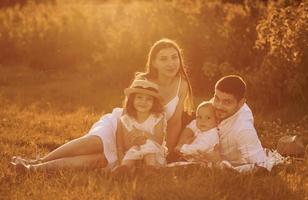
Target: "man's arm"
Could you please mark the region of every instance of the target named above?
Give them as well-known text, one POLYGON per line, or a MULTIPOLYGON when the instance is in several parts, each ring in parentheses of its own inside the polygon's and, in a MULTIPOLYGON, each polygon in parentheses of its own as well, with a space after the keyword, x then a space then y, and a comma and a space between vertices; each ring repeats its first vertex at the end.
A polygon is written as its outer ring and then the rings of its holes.
POLYGON ((248 163, 246 164, 257 163, 264 163, 266 159, 266 156, 260 141, 254 128, 250 128, 252 129, 244 129, 240 131, 236 138, 237 147, 240 153, 242 158, 248 163))

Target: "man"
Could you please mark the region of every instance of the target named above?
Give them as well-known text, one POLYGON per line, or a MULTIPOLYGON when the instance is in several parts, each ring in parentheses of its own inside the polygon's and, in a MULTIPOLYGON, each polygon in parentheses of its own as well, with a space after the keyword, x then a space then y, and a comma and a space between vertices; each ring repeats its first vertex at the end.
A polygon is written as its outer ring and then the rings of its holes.
POLYGON ((216 111, 216 116, 219 122, 218 126, 220 145, 220 152, 222 159, 227 161, 234 167, 242 165, 248 165, 251 169, 254 165, 265 166, 266 164, 266 156, 254 126, 253 116, 251 110, 245 102, 246 84, 240 76, 230 75, 222 78, 216 83, 214 96, 212 100, 216 111))

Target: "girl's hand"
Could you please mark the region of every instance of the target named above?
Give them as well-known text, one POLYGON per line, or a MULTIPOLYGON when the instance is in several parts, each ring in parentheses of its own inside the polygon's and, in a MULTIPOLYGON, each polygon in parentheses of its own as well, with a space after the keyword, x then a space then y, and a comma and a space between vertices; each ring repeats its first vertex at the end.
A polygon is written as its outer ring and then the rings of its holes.
POLYGON ((133 144, 139 146, 145 144, 145 143, 147 139, 147 138, 143 136, 140 136, 136 138, 135 139, 133 142, 133 144))
POLYGON ((127 138, 130 144, 135 145, 139 145, 137 146, 144 144, 147 138, 144 134, 144 132, 140 130, 139 130, 134 127, 132 131, 129 132, 129 134, 127 134, 127 138))

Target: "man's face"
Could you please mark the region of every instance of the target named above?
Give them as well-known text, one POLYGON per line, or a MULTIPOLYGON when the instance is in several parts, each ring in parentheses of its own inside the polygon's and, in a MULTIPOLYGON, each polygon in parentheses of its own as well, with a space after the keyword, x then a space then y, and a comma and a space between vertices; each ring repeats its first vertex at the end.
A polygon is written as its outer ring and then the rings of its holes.
POLYGON ((241 107, 244 104, 245 100, 244 98, 239 101, 235 98, 235 96, 229 93, 226 93, 219 90, 215 88, 215 91, 213 105, 215 108, 216 116, 219 121, 221 121, 231 116, 237 112, 241 107))

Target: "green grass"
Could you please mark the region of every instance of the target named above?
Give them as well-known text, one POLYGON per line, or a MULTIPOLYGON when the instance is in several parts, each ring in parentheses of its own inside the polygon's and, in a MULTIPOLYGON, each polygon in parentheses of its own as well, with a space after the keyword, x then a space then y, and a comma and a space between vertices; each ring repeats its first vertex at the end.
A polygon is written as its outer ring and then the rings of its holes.
MULTIPOLYGON (((17 174, 9 163, 12 155, 20 155, 33 158, 38 154, 42 155, 71 139, 81 136, 86 133, 94 122, 105 112, 109 112, 111 107, 120 105, 121 99, 121 89, 112 88, 102 89, 100 93, 96 91, 91 97, 87 97, 93 89, 95 80, 99 80, 99 76, 91 79, 79 79, 80 74, 63 75, 53 75, 24 70, 18 77, 14 70, 7 70, 0 74, 0 108, 0 199, 109 199, 223 199, 308 199, 308 161, 293 161, 291 165, 277 167, 270 173, 239 174, 231 171, 225 171, 213 169, 207 169, 194 166, 177 168, 169 168, 153 171, 143 168, 139 169, 136 174, 108 174, 101 169, 89 170, 64 170, 23 174, 17 174), (87 96, 80 99, 80 95, 87 96), (70 92, 79 90, 79 93, 70 92), (94 100, 96 97, 102 101, 94 100)), ((307 116, 303 116, 297 121, 266 120, 259 115, 255 122, 263 145, 269 148, 275 148, 278 138, 288 134, 307 135, 307 116)))

